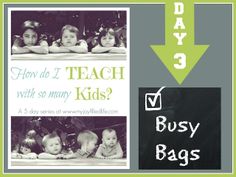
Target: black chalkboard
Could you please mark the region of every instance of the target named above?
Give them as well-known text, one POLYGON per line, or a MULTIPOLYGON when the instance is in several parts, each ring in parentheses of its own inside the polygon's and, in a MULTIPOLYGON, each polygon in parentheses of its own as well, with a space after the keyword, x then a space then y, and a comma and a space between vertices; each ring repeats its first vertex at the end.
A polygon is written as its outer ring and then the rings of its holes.
POLYGON ((147 110, 145 107, 145 99, 148 107, 160 107, 160 101, 159 97, 154 98, 154 96, 150 96, 150 93, 155 93, 161 88, 140 88, 139 91, 139 168, 143 169, 221 169, 221 88, 164 88, 161 92, 161 98, 162 108, 159 110, 147 110), (182 132, 175 131, 171 132, 166 129, 162 132, 157 131, 156 123, 159 116, 162 116, 166 118, 165 124, 175 121, 177 124, 182 121, 187 121, 193 125, 197 125, 199 122, 199 126, 192 138, 190 138, 190 131, 182 132), (178 156, 178 152, 184 149, 188 151, 188 160, 184 159, 185 158, 172 161, 168 159, 168 152, 172 150, 173 148, 177 157, 178 156), (166 158, 157 160, 156 155, 157 155, 156 148, 159 144, 166 145, 166 158), (200 150, 198 159, 190 160, 190 158, 194 158, 190 152, 197 149, 200 150), (149 99, 144 95, 149 94, 149 99), (186 164, 185 161, 189 161, 186 164))

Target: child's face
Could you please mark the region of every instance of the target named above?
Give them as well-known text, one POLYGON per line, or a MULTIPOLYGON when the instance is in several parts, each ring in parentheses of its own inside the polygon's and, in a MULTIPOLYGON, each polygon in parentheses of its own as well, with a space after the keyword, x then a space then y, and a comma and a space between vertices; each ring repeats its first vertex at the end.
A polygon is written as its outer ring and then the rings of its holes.
POLYGON ((104 144, 109 147, 114 147, 112 146, 116 145, 117 141, 117 136, 115 131, 111 131, 113 132, 104 132, 103 136, 103 140, 102 138, 104 144))
POLYGON ((92 140, 87 142, 88 143, 87 146, 87 152, 92 153, 96 147, 97 140, 96 142, 96 140, 92 140))
POLYGON ((31 149, 23 146, 20 147, 20 152, 25 155, 31 152, 31 149))
POLYGON ((76 33, 70 31, 66 29, 66 31, 65 29, 62 35, 62 45, 66 47, 68 47, 75 46, 77 42, 77 38, 76 33))
POLYGON ((115 36, 110 34, 111 33, 107 33, 106 36, 102 36, 101 39, 101 43, 103 47, 113 47, 115 44, 115 36))
POLYGON ((45 152, 55 155, 59 154, 61 152, 62 148, 62 146, 60 140, 56 137, 54 138, 48 139, 46 143, 45 152))
POLYGON ((26 46, 34 46, 36 43, 38 39, 38 35, 37 34, 34 30, 30 29, 27 29, 23 34, 23 41, 26 46))

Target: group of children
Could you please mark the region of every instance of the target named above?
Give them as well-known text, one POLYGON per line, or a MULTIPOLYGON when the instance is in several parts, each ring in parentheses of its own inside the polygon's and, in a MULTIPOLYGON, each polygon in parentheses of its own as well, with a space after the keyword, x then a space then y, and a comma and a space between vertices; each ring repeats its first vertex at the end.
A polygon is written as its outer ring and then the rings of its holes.
POLYGON ((87 130, 82 131, 78 134, 77 141, 80 147, 76 152, 70 151, 65 151, 63 148, 61 138, 55 133, 51 133, 44 136, 42 140, 43 152, 38 154, 36 153, 37 143, 35 139, 36 132, 34 130, 30 130, 27 134, 25 138, 16 150, 11 153, 11 158, 16 159, 65 159, 88 158, 96 158, 105 159, 103 158, 112 159, 118 159, 123 157, 123 151, 117 137, 116 131, 113 129, 104 129, 102 133, 102 143, 97 147, 98 137, 93 131, 87 130))
MULTIPOLYGON (((77 27, 70 25, 66 25, 62 27, 61 31, 60 38, 53 42, 51 46, 48 46, 47 37, 46 35, 41 34, 40 29, 40 23, 35 21, 28 20, 23 23, 22 28, 22 34, 18 36, 18 35, 14 36, 13 41, 12 50, 12 54, 33 53, 43 54, 52 53, 67 53, 71 52, 78 53, 88 53, 88 46, 86 41, 82 39, 79 39, 79 31, 77 27)), ((93 48, 91 50, 92 53, 126 53, 126 49, 117 35, 115 31, 111 28, 102 28, 98 36, 97 45, 93 48)))

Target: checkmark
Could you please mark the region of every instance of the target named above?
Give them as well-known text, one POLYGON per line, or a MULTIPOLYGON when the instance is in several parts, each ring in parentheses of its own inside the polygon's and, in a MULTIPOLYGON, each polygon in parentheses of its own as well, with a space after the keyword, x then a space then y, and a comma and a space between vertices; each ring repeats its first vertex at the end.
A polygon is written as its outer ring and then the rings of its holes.
POLYGON ((157 99, 159 95, 155 94, 154 98, 152 99, 149 95, 148 100, 152 107, 154 107, 156 103, 157 99))
POLYGON ((146 93, 145 96, 145 110, 148 111, 157 111, 162 109, 161 91, 166 87, 162 87, 155 93, 146 93), (158 99, 160 102, 160 104, 157 104, 158 99), (159 96, 159 100, 158 98, 159 96))

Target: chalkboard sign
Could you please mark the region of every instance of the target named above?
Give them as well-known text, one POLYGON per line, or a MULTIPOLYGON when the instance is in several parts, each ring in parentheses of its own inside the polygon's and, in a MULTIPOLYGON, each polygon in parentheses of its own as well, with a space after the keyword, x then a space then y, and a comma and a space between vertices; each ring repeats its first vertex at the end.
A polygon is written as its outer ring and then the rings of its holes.
POLYGON ((221 169, 221 88, 167 88, 161 87, 163 88, 140 88, 139 91, 139 168, 142 169, 221 169))

